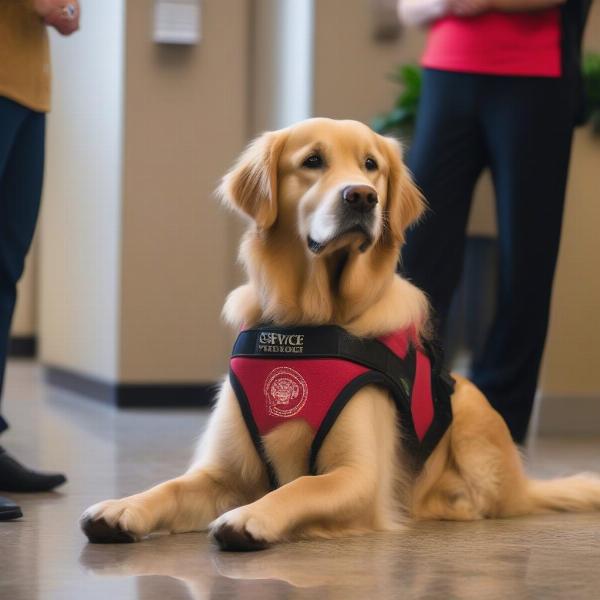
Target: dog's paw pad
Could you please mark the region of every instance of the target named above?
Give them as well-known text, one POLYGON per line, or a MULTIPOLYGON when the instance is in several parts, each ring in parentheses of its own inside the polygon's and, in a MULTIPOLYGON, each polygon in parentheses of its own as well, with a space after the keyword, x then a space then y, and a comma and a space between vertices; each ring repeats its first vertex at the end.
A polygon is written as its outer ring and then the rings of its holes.
POLYGON ((81 529, 91 543, 131 543, 137 540, 129 533, 123 530, 118 526, 111 526, 102 518, 95 520, 90 517, 85 517, 81 522, 81 529))
POLYGON ((212 536, 218 544, 221 550, 228 551, 237 551, 246 552, 262 550, 268 548, 269 544, 264 540, 254 538, 244 527, 240 530, 227 523, 223 523, 212 531, 212 536))

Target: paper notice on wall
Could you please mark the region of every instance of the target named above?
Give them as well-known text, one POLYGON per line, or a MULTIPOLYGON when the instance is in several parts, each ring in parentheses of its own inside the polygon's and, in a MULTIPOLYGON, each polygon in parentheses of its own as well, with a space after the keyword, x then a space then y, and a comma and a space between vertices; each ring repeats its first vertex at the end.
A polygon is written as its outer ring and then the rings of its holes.
POLYGON ((154 25, 154 33, 153 38, 156 43, 171 44, 195 44, 200 41, 201 21, 200 0, 155 0, 154 25))

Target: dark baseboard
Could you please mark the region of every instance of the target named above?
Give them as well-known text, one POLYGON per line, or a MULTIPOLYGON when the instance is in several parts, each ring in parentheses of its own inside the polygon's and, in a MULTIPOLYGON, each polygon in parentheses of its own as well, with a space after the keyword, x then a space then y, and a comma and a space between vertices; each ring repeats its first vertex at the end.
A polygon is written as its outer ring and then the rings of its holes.
POLYGON ((8 354, 9 358, 35 358, 37 353, 37 340, 35 336, 12 336, 10 339, 8 354))
POLYGON ((56 367, 45 367, 45 380, 50 385, 76 393, 82 396, 96 400, 121 408, 204 408, 212 405, 216 396, 217 384, 213 383, 201 384, 140 384, 127 383, 123 384, 106 382, 92 376, 84 375, 56 367))

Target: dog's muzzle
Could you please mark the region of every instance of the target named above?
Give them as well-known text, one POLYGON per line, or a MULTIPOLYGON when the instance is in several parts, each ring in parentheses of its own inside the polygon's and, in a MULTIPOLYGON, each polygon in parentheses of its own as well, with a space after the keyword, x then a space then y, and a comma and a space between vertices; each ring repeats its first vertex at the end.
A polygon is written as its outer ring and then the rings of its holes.
POLYGON ((361 234, 366 239, 359 247, 359 252, 364 252, 374 242, 374 234, 375 208, 378 202, 377 191, 370 186, 364 185, 352 185, 342 189, 340 196, 340 202, 338 210, 338 225, 337 230, 331 237, 324 241, 317 241, 308 234, 307 243, 309 250, 316 254, 320 253, 330 244, 349 234, 361 234))

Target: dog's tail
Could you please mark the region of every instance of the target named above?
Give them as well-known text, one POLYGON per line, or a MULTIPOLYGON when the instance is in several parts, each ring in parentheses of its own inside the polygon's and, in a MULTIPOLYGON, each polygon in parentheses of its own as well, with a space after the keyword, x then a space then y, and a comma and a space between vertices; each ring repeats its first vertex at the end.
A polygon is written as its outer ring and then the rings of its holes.
POLYGON ((528 501, 530 513, 567 512, 583 512, 600 510, 600 477, 592 473, 582 473, 568 477, 548 480, 528 480, 526 494, 528 501))

